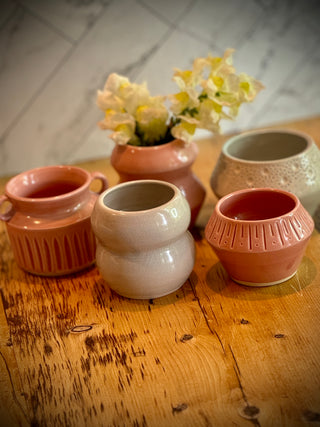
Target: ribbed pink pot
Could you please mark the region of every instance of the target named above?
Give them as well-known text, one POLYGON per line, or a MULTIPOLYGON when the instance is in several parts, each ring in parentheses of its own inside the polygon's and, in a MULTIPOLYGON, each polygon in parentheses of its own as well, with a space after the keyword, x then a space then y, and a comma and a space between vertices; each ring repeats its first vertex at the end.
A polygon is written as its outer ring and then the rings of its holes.
POLYGON ((120 182, 145 179, 166 181, 176 185, 188 201, 191 211, 190 229, 194 225, 205 197, 205 188, 193 172, 191 168, 198 154, 198 146, 194 143, 187 145, 182 141, 175 140, 169 143, 161 145, 149 147, 145 147, 126 145, 122 146, 118 145, 114 147, 111 157, 111 164, 119 174, 120 182))
POLYGON ((10 209, 0 215, 0 219, 6 222, 7 230, 14 256, 17 263, 22 269, 37 275, 60 275, 76 272, 94 263, 96 250, 95 239, 91 227, 91 214, 98 194, 90 191, 90 183, 96 179, 100 180, 102 185, 99 194, 107 188, 107 181, 103 174, 96 172, 91 174, 83 169, 67 166, 48 166, 27 171, 20 174, 11 179, 6 185, 5 194, 0 197, 0 205, 5 204, 11 205, 10 209))
POLYGON ((268 188, 238 190, 222 198, 217 204, 205 228, 205 237, 211 245, 222 264, 233 280, 242 284, 254 286, 264 286, 277 284, 289 279, 296 273, 303 256, 314 227, 312 218, 295 195, 286 191, 268 188))

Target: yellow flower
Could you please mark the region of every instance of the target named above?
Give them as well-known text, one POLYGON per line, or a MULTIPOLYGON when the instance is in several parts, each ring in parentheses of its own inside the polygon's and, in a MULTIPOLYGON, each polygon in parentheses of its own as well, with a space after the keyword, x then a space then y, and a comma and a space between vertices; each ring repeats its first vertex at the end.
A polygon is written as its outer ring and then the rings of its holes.
POLYGON ((196 124, 187 122, 181 122, 181 123, 172 128, 171 132, 174 137, 178 139, 180 139, 188 143, 190 143, 197 127, 196 124))
POLYGON ((198 85, 200 81, 200 75, 192 70, 187 70, 183 71, 179 69, 175 68, 175 73, 174 71, 173 79, 177 84, 181 91, 185 91, 188 87, 192 88, 198 85))
POLYGON ((100 109, 105 112, 105 118, 98 124, 103 129, 113 130, 111 137, 118 144, 154 145, 167 138, 170 129, 172 136, 190 142, 197 127, 216 133, 220 131, 220 120, 225 119, 230 120, 234 119, 243 103, 252 102, 257 95, 264 87, 262 83, 244 73, 236 74, 232 57, 234 49, 227 49, 222 56, 215 56, 199 57, 194 60, 191 69, 175 69, 173 79, 179 88, 179 92, 172 95, 152 97, 149 92, 146 84, 131 83, 128 78, 114 73, 110 74, 104 86, 103 91, 98 91, 97 98, 97 104, 100 109), (171 102, 170 111, 172 115, 169 126, 169 112, 165 105, 166 98, 171 102))
POLYGON ((223 57, 212 57, 210 54, 206 59, 207 65, 210 69, 210 74, 212 75, 216 75, 225 76, 232 73, 235 73, 235 69, 232 64, 233 64, 232 53, 233 55, 234 49, 227 49, 225 52, 223 57))
POLYGON ((105 84, 103 91, 98 90, 97 97, 97 104, 99 108, 103 111, 108 109, 112 109, 117 111, 121 111, 124 106, 124 102, 121 96, 120 97, 120 92, 121 88, 129 84, 129 80, 125 77, 115 74, 117 73, 113 73, 109 75, 109 76, 105 84))
POLYGON ((168 112, 166 108, 159 99, 156 97, 149 100, 149 104, 139 106, 136 111, 135 116, 137 124, 137 129, 140 137, 143 142, 152 144, 164 138, 166 134, 167 130, 167 126, 168 112))
POLYGON ((126 111, 133 115, 134 115, 137 108, 141 105, 148 104, 151 98, 149 92, 145 83, 140 84, 130 83, 131 84, 121 87, 120 94, 125 106, 126 111))
POLYGON ((184 110, 196 108, 199 105, 198 94, 194 89, 189 89, 188 91, 184 91, 177 93, 173 95, 169 95, 168 97, 171 102, 171 106, 170 108, 173 113, 173 114, 177 115, 181 114, 184 110))
POLYGON ((179 116, 180 120, 196 126, 196 128, 206 129, 215 132, 219 132, 219 122, 221 118, 224 114, 221 106, 208 98, 203 100, 200 105, 198 110, 192 117, 188 116, 179 116))
POLYGON ((264 87, 262 83, 258 81, 244 73, 240 73, 239 78, 240 101, 245 102, 251 102, 256 96, 264 87))
POLYGON ((212 80, 215 85, 217 88, 218 89, 222 87, 224 83, 224 79, 222 77, 214 75, 213 77, 212 75, 212 80))
POLYGON ((150 95, 145 83, 141 84, 130 83, 130 81, 125 77, 112 73, 108 78, 105 84, 103 91, 98 91, 97 100, 97 106, 103 111, 110 109, 118 111, 125 111, 133 115, 138 106, 148 102, 150 95))
POLYGON ((111 109, 119 111, 123 108, 124 104, 122 100, 118 96, 114 94, 109 91, 98 91, 97 96, 97 105, 102 111, 106 111, 107 109, 111 109))
POLYGON ((193 62, 193 69, 194 73, 198 76, 200 76, 200 79, 205 68, 208 67, 208 62, 207 58, 198 57, 200 58, 196 58, 193 62))
POLYGON ((130 125, 123 123, 121 123, 115 127, 115 132, 114 132, 108 136, 115 141, 115 143, 119 144, 120 145, 124 145, 131 141, 135 135, 134 131, 130 125))
POLYGON ((221 118, 222 113, 222 107, 211 99, 205 99, 201 104, 199 110, 198 118, 199 122, 198 126, 199 128, 206 129, 215 133, 219 131, 219 122, 221 118))
POLYGON ((115 110, 109 109, 105 112, 105 119, 98 123, 102 129, 108 129, 115 130, 116 127, 121 124, 126 124, 132 127, 134 132, 135 128, 135 121, 133 117, 129 114, 125 112, 119 112, 115 110))
POLYGON ((108 91, 112 93, 117 94, 121 88, 126 86, 130 83, 128 78, 117 74, 113 73, 109 75, 104 87, 104 91, 108 91))

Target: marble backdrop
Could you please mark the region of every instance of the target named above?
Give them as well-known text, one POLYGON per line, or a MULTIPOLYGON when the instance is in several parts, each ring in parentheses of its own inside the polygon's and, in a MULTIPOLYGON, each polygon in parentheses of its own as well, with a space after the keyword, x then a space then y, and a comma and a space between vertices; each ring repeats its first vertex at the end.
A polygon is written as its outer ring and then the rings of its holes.
POLYGON ((52 164, 63 164, 109 156, 114 143, 96 125, 102 114, 96 106, 96 90, 102 88, 107 77, 113 71, 140 83, 146 80, 152 95, 174 93, 177 87, 171 80, 174 67, 188 68, 196 56, 221 55, 227 47, 235 47, 234 64, 238 72, 243 71, 261 80, 266 88, 253 103, 244 106, 237 120, 223 124, 223 132, 239 131, 293 119, 297 119, 320 113, 320 24, 320 2, 315 0, 92 0, 0 0, 0 56, 1 60, 0 77, 1 102, 0 107, 0 175, 12 174, 34 167, 52 164))

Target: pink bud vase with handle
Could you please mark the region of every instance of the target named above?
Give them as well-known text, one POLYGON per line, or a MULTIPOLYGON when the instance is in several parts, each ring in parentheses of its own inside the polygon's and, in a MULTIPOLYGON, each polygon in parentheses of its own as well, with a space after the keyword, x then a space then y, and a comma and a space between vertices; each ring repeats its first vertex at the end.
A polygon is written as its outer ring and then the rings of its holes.
POLYGON ((232 192, 219 200, 205 228, 205 237, 211 245, 222 264, 233 280, 241 284, 252 286, 267 286, 277 284, 289 279, 296 273, 303 256, 314 227, 313 219, 294 194, 282 190, 267 188, 255 188, 232 192))
POLYGON ((105 176, 98 172, 90 173, 83 169, 69 166, 46 166, 24 172, 12 178, 5 187, 5 194, 0 197, 0 205, 10 205, 8 209, 0 215, 0 219, 6 222, 7 230, 14 256, 17 263, 22 269, 34 274, 51 276, 73 273, 91 265, 95 259, 95 239, 91 227, 90 219, 92 210, 98 194, 90 190, 90 186, 93 180, 101 181, 101 192, 107 188, 108 184, 105 176))

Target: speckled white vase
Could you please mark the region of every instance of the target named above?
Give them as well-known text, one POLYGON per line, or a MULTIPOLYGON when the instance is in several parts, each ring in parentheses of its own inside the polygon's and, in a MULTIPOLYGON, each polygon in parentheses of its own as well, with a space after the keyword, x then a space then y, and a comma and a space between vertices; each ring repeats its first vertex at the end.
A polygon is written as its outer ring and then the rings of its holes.
POLYGON ((143 299, 149 299, 164 296, 180 288, 188 278, 193 268, 195 259, 195 245, 192 235, 187 231, 190 220, 190 208, 186 199, 175 185, 166 182, 154 180, 140 180, 122 183, 101 194, 96 203, 91 217, 92 227, 97 239, 96 263, 101 275, 110 287, 119 294, 128 298, 143 299))
POLYGON ((309 135, 293 130, 278 129, 280 130, 266 130, 246 132, 231 138, 223 146, 219 157, 211 176, 210 184, 214 193, 220 198, 232 192, 245 188, 264 187, 276 188, 291 192, 298 196, 301 202, 312 216, 320 203, 320 150, 309 135))

